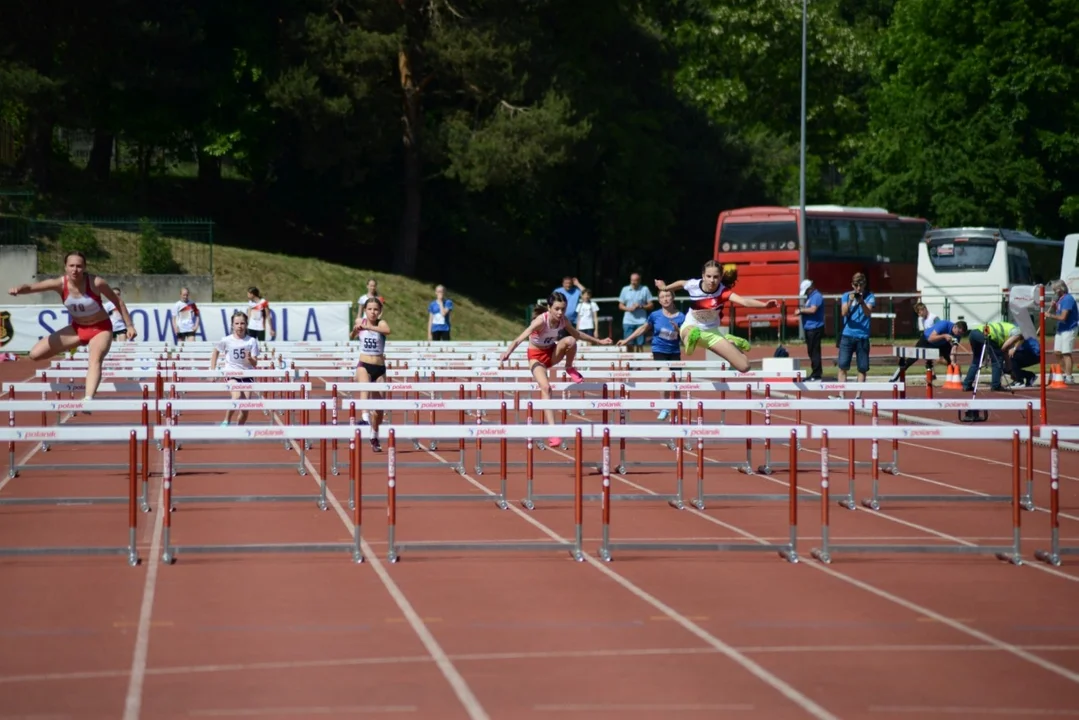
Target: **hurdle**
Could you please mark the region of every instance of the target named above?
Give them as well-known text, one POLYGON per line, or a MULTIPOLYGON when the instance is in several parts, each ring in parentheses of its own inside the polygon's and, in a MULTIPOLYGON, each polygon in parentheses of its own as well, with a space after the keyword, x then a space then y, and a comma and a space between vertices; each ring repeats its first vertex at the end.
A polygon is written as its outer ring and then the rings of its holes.
POLYGON ((762 438, 789 438, 792 470, 787 498, 789 505, 789 539, 787 543, 754 544, 748 543, 708 543, 677 541, 611 542, 610 537, 612 498, 610 491, 611 438, 626 434, 633 436, 654 436, 672 432, 671 428, 663 425, 619 426, 602 427, 602 515, 601 544, 597 554, 603 561, 611 562, 614 550, 641 551, 657 550, 688 551, 774 552, 790 563, 797 563, 798 486, 796 454, 799 439, 809 437, 805 426, 781 426, 755 427, 716 425, 709 426, 695 425, 681 430, 685 437, 725 437, 733 439, 762 438))
POLYGON ((1025 426, 992 426, 975 429, 963 427, 882 426, 870 427, 816 427, 810 428, 811 437, 821 440, 821 545, 811 551, 812 557, 828 565, 835 553, 906 553, 980 555, 991 555, 1014 565, 1021 565, 1021 517, 1020 442, 1031 438, 1030 428, 1025 426), (989 546, 894 544, 880 544, 834 543, 830 542, 829 485, 830 466, 829 457, 829 446, 831 438, 840 439, 846 438, 879 440, 892 438, 903 439, 913 438, 931 440, 1011 440, 1013 466, 1011 475, 1012 545, 989 546))
MULTIPOLYGON (((408 437, 409 432, 418 432, 417 428, 390 428, 388 432, 387 500, 388 514, 388 545, 387 560, 395 564, 404 550, 427 551, 496 550, 511 551, 566 550, 577 561, 583 561, 583 437, 591 436, 592 428, 586 424, 566 428, 573 433, 575 439, 574 512, 575 530, 574 539, 570 542, 550 541, 489 543, 485 542, 465 542, 443 543, 421 542, 398 542, 396 530, 397 500, 402 498, 397 495, 396 458, 396 439, 400 431, 401 437, 408 437)), ((513 426, 502 425, 477 428, 441 428, 438 435, 444 438, 459 437, 463 432, 473 436, 499 437, 502 443, 502 457, 505 458, 505 443, 507 438, 523 438, 530 442, 536 437, 544 435, 548 430, 538 425, 513 426)), ((505 487, 503 483, 501 508, 505 508, 505 487)), ((501 477, 505 478, 505 462, 501 477)), ((480 496, 490 500, 492 495, 480 496)))
MULTIPOLYGON (((142 437, 141 459, 136 459, 136 471, 141 475, 141 487, 140 506, 143 512, 150 512, 148 491, 149 481, 149 456, 150 400, 145 399, 115 400, 79 400, 0 400, 0 412, 8 412, 8 429, 16 429, 15 415, 19 412, 41 413, 41 427, 49 427, 45 421, 49 412, 140 412, 139 424, 143 429, 142 437)), ((77 465, 49 464, 18 464, 14 441, 8 441, 8 478, 13 479, 26 472, 44 472, 77 469, 86 470, 122 470, 129 466, 124 463, 85 463, 77 465)), ((122 504, 128 501, 125 496, 109 497, 14 498, 0 497, 0 505, 122 504)), ((104 441, 93 439, 80 440, 76 438, 67 441, 72 444, 96 444, 104 441)), ((38 439, 43 449, 47 449, 47 444, 51 438, 44 434, 39 434, 38 439)), ((86 428, 70 426, 64 429, 87 432, 86 428)), ((94 425, 93 429, 105 429, 112 426, 94 425)), ((130 427, 131 423, 119 427, 130 427)), ((56 428, 63 423, 58 421, 56 428)))
MULTIPOLYGON (((254 409, 274 411, 291 409, 306 412, 312 410, 319 410, 319 426, 327 426, 327 399, 238 400, 212 399, 178 399, 165 402, 166 427, 171 430, 172 447, 167 450, 169 466, 173 477, 179 475, 180 464, 176 457, 178 442, 187 437, 177 432, 182 425, 176 420, 175 409, 198 411, 250 410, 254 409)), ((190 503, 211 503, 306 502, 315 500, 319 509, 325 511, 328 507, 325 465, 327 451, 326 440, 322 438, 320 448, 323 468, 318 498, 308 495, 236 495, 190 496, 171 494, 174 499, 190 503)), ((226 443, 238 437, 270 441, 276 439, 286 440, 286 449, 294 438, 274 432, 279 425, 251 425, 235 426, 242 433, 237 434, 221 432, 234 428, 203 424, 194 426, 202 430, 196 433, 202 444, 226 443), (207 428, 217 429, 217 434, 207 428)), ((230 467, 251 469, 294 468, 300 476, 306 476, 307 441, 298 443, 299 462, 183 463, 184 470, 193 472, 230 467)), ((295 426, 280 426, 305 428, 312 426, 306 424, 295 426)), ((175 505, 169 504, 170 511, 175 510, 175 505)), ((162 445, 162 454, 167 451, 162 445)))
POLYGON ((1041 439, 1049 441, 1050 447, 1050 545, 1048 549, 1034 551, 1035 558, 1051 565, 1058 566, 1062 564, 1061 555, 1079 555, 1079 546, 1061 546, 1059 528, 1060 508, 1059 487, 1060 483, 1059 460, 1059 440, 1079 441, 1079 427, 1050 427, 1042 426, 1039 432, 1041 439))
POLYGON ((92 427, 88 428, 54 427, 0 428, 0 441, 6 440, 10 443, 25 441, 39 442, 47 440, 55 442, 121 442, 126 440, 128 448, 128 494, 126 500, 128 508, 128 536, 126 545, 86 547, 13 547, 0 548, 0 556, 44 556, 125 555, 130 566, 138 565, 137 533, 139 509, 139 483, 138 460, 139 442, 145 443, 149 433, 145 426, 126 427, 92 427))
MULTIPOLYGON (((965 411, 1014 410, 1025 411, 1027 420, 1025 437, 1027 449, 1026 478, 1026 488, 1019 498, 1020 508, 1030 511, 1034 509, 1033 493, 1034 487, 1033 458, 1034 419, 1033 412, 1038 401, 1028 400, 1003 399, 999 400, 929 400, 869 401, 873 427, 878 425, 879 410, 892 410, 894 415, 900 410, 922 411, 933 410, 961 410, 965 411)), ((872 441, 871 496, 862 500, 861 505, 872 510, 879 510, 885 501, 966 503, 1013 502, 1012 495, 990 495, 960 494, 952 495, 930 494, 913 494, 885 495, 880 493, 880 473, 882 468, 878 461, 880 438, 874 437, 872 441)), ((894 474, 898 475, 898 447, 901 436, 893 435, 894 474)), ((853 446, 854 439, 850 438, 849 443, 853 446)), ((919 435, 920 439, 931 435, 919 435)))
MULTIPOLYGON (((170 511, 164 513, 161 563, 172 566, 180 554, 295 553, 320 553, 347 552, 355 563, 363 563, 361 518, 362 502, 356 502, 352 518, 354 529, 352 541, 348 543, 229 544, 215 545, 177 545, 172 543, 172 525, 173 491, 176 475, 174 463, 174 441, 181 439, 196 441, 210 439, 256 441, 260 439, 321 440, 320 492, 317 506, 324 511, 327 506, 326 473, 326 440, 348 438, 355 458, 351 464, 350 482, 357 487, 362 487, 360 430, 322 425, 256 428, 204 426, 159 427, 154 430, 163 442, 163 504, 170 511)), ((220 502, 225 500, 215 497, 194 498, 189 496, 183 499, 190 501, 220 502)), ((273 496, 255 496, 255 499, 278 499, 273 496)), ((295 496, 283 496, 287 499, 302 499, 295 496)), ((357 497, 362 497, 362 491, 357 491, 357 497)), ((301 449, 305 443, 296 443, 301 449)))
MULTIPOLYGON (((892 354, 897 360, 898 365, 905 359, 929 361, 937 361, 940 357, 940 351, 934 348, 923 348, 911 346, 892 346, 892 354)), ((933 370, 927 367, 925 374, 926 399, 932 399, 934 395, 933 370)), ((898 382, 906 383, 907 368, 901 367, 898 382)), ((907 397, 903 392, 903 398, 907 397)))

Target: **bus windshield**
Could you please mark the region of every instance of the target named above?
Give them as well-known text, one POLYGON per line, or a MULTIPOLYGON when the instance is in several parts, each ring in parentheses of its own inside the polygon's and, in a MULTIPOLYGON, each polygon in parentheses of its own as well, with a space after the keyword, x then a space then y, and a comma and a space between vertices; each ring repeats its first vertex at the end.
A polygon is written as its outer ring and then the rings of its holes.
POLYGON ((758 222, 725 222, 721 227, 720 249, 723 252, 766 251, 795 250, 798 246, 798 233, 796 221, 758 222))
POLYGON ((929 257, 934 269, 938 271, 983 271, 989 268, 995 255, 997 242, 994 238, 937 238, 929 241, 928 245, 929 257))

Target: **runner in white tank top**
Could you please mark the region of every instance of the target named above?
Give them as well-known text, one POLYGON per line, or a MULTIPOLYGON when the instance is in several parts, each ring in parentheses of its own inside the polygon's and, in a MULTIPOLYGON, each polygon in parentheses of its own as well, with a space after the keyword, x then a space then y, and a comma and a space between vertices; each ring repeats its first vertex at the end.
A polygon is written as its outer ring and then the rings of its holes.
POLYGON ((731 264, 721 267, 717 261, 711 259, 703 266, 701 279, 681 280, 668 284, 661 280, 655 280, 656 289, 674 291, 685 288, 691 299, 691 309, 686 315, 686 322, 681 326, 680 334, 685 351, 683 359, 690 360, 699 342, 703 341, 708 350, 720 356, 739 372, 747 372, 750 367, 749 360, 741 350, 750 348, 744 339, 723 332, 720 326, 720 316, 723 305, 729 302, 746 308, 765 308, 778 306, 778 301, 772 300, 765 302, 739 296, 731 290, 737 281, 737 267, 731 264))
MULTIPOLYGON (((529 343, 527 355, 531 372, 538 386, 543 399, 550 399, 549 369, 555 366, 564 358, 567 375, 576 383, 583 382, 584 378, 573 366, 577 342, 581 340, 602 345, 611 345, 611 338, 600 340, 573 327, 565 318, 567 299, 561 292, 554 292, 548 298, 546 311, 540 306, 535 307, 533 321, 509 346, 501 357, 501 362, 506 362, 517 347, 527 339, 529 343), (561 331, 565 331, 566 336, 558 340, 561 331)), ((552 410, 544 410, 548 425, 555 425, 554 414, 552 410)), ((548 440, 550 447, 557 447, 562 443, 560 438, 552 436, 548 440)))
MULTIPOLYGON (((246 372, 256 367, 259 353, 259 343, 255 338, 247 336, 247 315, 241 311, 235 311, 231 317, 232 333, 222 338, 214 347, 211 356, 209 369, 212 373, 217 371, 219 358, 223 355, 225 370, 228 374, 227 383, 253 383, 253 377, 236 374, 246 372)), ((237 424, 244 425, 248 418, 248 411, 241 409, 231 409, 226 412, 222 426, 229 425, 234 412, 238 414, 237 424)), ((249 399, 252 395, 249 391, 230 388, 230 393, 233 400, 249 399)))
MULTIPOLYGON (((386 338, 391 332, 389 325, 381 317, 383 306, 381 301, 375 297, 369 297, 361 307, 350 336, 359 340, 360 354, 355 372, 355 382, 377 382, 385 376, 385 348, 386 338)), ((376 452, 382 452, 377 434, 384 413, 378 409, 372 414, 365 410, 361 419, 363 424, 370 424, 374 435, 371 439, 371 447, 376 452)), ((361 391, 360 396, 361 403, 369 398, 380 399, 384 396, 379 392, 361 391)))
POLYGON ((112 345, 112 323, 103 306, 103 297, 116 305, 128 330, 128 338, 133 340, 138 336, 125 305, 103 278, 86 272, 86 260, 83 253, 75 251, 67 254, 64 260, 65 274, 60 277, 10 288, 8 293, 14 296, 49 291, 57 292, 71 318, 70 324, 40 340, 34 345, 29 354, 31 360, 47 359, 82 346, 88 346, 89 362, 86 377, 86 401, 93 398, 100 384, 102 363, 112 345))

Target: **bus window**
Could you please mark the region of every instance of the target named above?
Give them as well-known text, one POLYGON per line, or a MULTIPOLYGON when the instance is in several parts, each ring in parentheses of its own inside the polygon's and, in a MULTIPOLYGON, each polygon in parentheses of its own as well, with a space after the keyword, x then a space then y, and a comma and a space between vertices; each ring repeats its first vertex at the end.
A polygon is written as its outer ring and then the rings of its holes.
POLYGON ((916 223, 905 223, 895 222, 888 224, 884 236, 884 250, 882 254, 894 263, 916 263, 918 245, 923 238, 928 225, 916 223))
POLYGON ((720 249, 723 252, 766 251, 795 250, 798 245, 798 234, 796 222, 725 222, 721 228, 720 249))
POLYGON ((1033 275, 1029 257, 1023 250, 1015 248, 1009 248, 1009 287, 1015 285, 1029 285, 1033 284, 1033 275))
POLYGON ((938 238, 930 241, 928 249, 931 262, 936 271, 952 271, 985 270, 990 267, 996 252, 996 240, 991 238, 979 239, 965 239, 961 241, 951 238, 938 238))
POLYGON ((833 245, 838 256, 848 258, 855 258, 860 256, 858 245, 858 241, 855 224, 850 221, 836 220, 831 222, 831 230, 833 238, 833 245))
POLYGON ((885 231, 883 226, 879 222, 858 221, 858 231, 860 235, 859 246, 862 254, 880 260, 887 260, 888 256, 884 235, 885 231))

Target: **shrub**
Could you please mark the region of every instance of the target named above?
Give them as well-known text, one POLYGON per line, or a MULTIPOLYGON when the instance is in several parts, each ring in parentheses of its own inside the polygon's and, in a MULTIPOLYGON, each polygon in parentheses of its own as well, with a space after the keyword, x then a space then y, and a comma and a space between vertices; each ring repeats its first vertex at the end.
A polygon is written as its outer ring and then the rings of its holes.
POLYGON ((161 235, 156 226, 147 219, 141 219, 140 224, 139 253, 139 271, 144 274, 178 274, 182 272, 180 266, 174 259, 169 241, 161 235))

